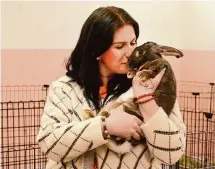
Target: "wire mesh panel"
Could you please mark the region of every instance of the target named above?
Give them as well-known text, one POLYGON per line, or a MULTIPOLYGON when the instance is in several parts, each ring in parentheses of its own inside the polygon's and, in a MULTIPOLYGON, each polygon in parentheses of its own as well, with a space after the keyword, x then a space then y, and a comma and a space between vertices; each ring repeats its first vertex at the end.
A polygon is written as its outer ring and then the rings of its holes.
POLYGON ((47 93, 49 85, 25 85, 19 86, 16 85, 12 86, 2 86, 0 91, 1 91, 2 100, 0 101, 5 102, 15 102, 22 101, 39 100, 45 100, 46 98, 47 93))
POLYGON ((215 121, 215 107, 213 106, 215 103, 215 99, 211 99, 211 94, 209 93, 186 92, 185 92, 180 92, 178 95, 179 104, 182 112, 183 114, 183 118, 186 124, 188 132, 193 132, 208 131, 215 127, 212 124, 207 122, 208 120, 211 121, 215 121), (209 130, 208 128, 209 126, 209 130))
POLYGON ((183 168, 215 168, 215 106, 214 108, 215 101, 214 97, 215 93, 212 89, 211 92, 178 92, 178 98, 179 102, 183 115, 183 119, 187 127, 187 141, 185 154, 180 160, 180 167, 183 168))
MULTIPOLYGON (((36 136, 39 130, 41 114, 42 114, 48 89, 48 85, 42 86, 3 86, 1 90, 2 94, 1 113, 1 138, 2 142, 1 147, 1 168, 6 169, 44 169, 46 164, 46 157, 41 152, 36 142, 36 136), (40 101, 28 101, 30 100, 42 100, 40 101)), ((178 92, 177 96, 184 121, 187 127, 187 139, 186 150, 183 157, 176 164, 171 166, 165 165, 162 166, 163 169, 195 168, 199 169, 202 168, 215 169, 215 91, 213 83, 209 83, 179 82, 178 85, 178 92)))
POLYGON ((45 168, 46 158, 42 154, 36 142, 36 137, 40 124, 40 120, 44 105, 45 101, 28 101, 24 102, 2 102, 1 105, 1 164, 1 169, 40 169, 45 168))
POLYGON ((195 92, 204 93, 215 92, 215 84, 213 83, 200 82, 190 81, 177 81, 177 90, 180 92, 195 92))
POLYGON ((215 168, 215 142, 214 138, 215 132, 213 131, 207 131, 209 132, 204 132, 188 133, 187 136, 187 142, 186 151, 185 155, 181 158, 181 163, 184 167, 189 168, 215 168))

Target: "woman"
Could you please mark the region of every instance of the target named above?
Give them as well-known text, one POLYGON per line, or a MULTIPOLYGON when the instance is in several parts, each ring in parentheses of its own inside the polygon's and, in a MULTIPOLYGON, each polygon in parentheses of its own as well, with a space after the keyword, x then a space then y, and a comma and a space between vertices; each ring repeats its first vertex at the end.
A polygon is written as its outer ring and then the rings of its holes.
POLYGON ((78 42, 72 53, 67 65, 67 74, 53 82, 50 86, 48 95, 41 121, 41 126, 37 138, 38 143, 42 150, 48 158, 46 169, 51 169, 72 168, 76 169, 103 168, 121 169, 128 168, 139 168, 143 169, 154 168, 160 168, 162 163, 168 164, 172 164, 178 161, 182 155, 185 148, 185 126, 183 122, 177 101, 169 118, 162 108, 157 105, 153 98, 141 97, 139 107, 144 121, 139 120, 136 116, 130 115, 123 111, 122 106, 112 110, 109 117, 105 119, 100 116, 96 116, 107 103, 112 101, 133 86, 134 96, 138 97, 144 94, 153 93, 158 85, 165 71, 161 71, 154 79, 149 79, 155 87, 148 89, 140 85, 138 76, 135 76, 132 81, 128 79, 126 74, 128 71, 127 59, 136 46, 137 39, 139 35, 139 25, 125 10, 115 7, 100 7, 93 12, 88 18, 83 26, 78 42), (109 149, 107 146, 109 135, 121 137, 129 140, 133 137, 138 140, 144 134, 148 143, 136 145, 130 152, 123 154, 119 154, 109 149), (84 115, 87 110, 93 111, 95 117, 85 120, 84 115))

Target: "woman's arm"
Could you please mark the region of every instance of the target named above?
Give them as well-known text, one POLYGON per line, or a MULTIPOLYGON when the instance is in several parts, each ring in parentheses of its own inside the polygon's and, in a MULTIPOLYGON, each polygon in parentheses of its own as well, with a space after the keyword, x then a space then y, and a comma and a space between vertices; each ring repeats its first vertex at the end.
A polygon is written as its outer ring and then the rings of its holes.
POLYGON ((150 101, 143 104, 145 105, 139 104, 139 106, 140 112, 144 112, 145 113, 141 113, 143 118, 144 118, 144 122, 146 123, 149 119, 155 115, 159 109, 159 107, 155 101, 156 100, 152 100, 150 101))
POLYGON ((138 99, 139 104, 139 108, 144 119, 145 124, 141 125, 141 127, 146 137, 148 146, 150 151, 154 158, 159 160, 160 162, 168 164, 172 164, 178 161, 184 152, 185 148, 186 136, 186 127, 183 121, 177 100, 176 101, 172 112, 168 118, 167 114, 166 114, 162 107, 159 107, 153 98, 153 97, 149 95, 154 93, 162 78, 165 72, 165 67, 155 78, 147 80, 143 82, 139 78, 138 73, 133 79, 133 86, 134 96, 142 99, 138 99), (147 97, 140 98, 145 95, 147 97), (149 100, 148 102, 145 100, 149 100))
MULTIPOLYGON (((147 121, 141 127, 145 135, 147 140, 147 144, 150 151, 154 158, 159 160, 162 163, 169 164, 173 164, 178 161, 183 154, 185 150, 186 138, 186 127, 183 121, 178 103, 177 99, 174 106, 174 107, 169 117, 166 114, 164 110, 160 107, 156 106, 152 104, 146 105, 146 108, 142 108, 142 110, 144 109, 145 110, 142 114, 145 120, 145 116, 146 114, 147 121), (155 108, 150 108, 150 106, 153 106, 158 107, 156 111, 152 110, 155 108), (146 110, 150 110, 152 111, 151 115, 150 112, 146 113, 146 110)), ((144 105, 140 105, 141 108, 144 105)))
MULTIPOLYGON (((42 151, 51 159, 58 162, 66 162, 71 160, 79 156, 87 151, 98 147, 103 144, 107 143, 107 140, 104 140, 102 133, 101 124, 101 117, 97 117, 89 119, 90 120, 81 121, 80 112, 74 112, 78 109, 72 109, 72 98, 74 94, 69 86, 61 82, 57 81, 52 83, 50 87, 41 120, 41 125, 37 137, 37 141, 42 151)), ((82 110, 81 105, 80 106, 80 111, 82 110)))

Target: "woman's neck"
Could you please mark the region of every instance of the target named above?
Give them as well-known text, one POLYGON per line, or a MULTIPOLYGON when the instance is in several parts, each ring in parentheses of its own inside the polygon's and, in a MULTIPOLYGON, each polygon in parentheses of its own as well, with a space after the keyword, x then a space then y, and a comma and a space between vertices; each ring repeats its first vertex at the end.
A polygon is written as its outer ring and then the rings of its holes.
POLYGON ((108 82, 111 78, 113 75, 109 76, 102 76, 101 74, 100 79, 101 77, 102 84, 103 86, 107 86, 108 82))
POLYGON ((104 65, 101 61, 99 65, 100 73, 100 78, 103 85, 103 86, 107 86, 108 82, 114 75, 114 74, 110 72, 112 71, 109 71, 105 65, 104 65))

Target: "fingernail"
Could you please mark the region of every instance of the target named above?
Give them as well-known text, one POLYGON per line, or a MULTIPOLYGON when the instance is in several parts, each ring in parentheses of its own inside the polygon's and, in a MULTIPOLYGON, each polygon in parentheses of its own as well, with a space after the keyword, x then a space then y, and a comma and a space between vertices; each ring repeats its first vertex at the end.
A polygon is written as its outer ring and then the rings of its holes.
POLYGON ((163 68, 164 71, 167 69, 165 65, 163 68))

